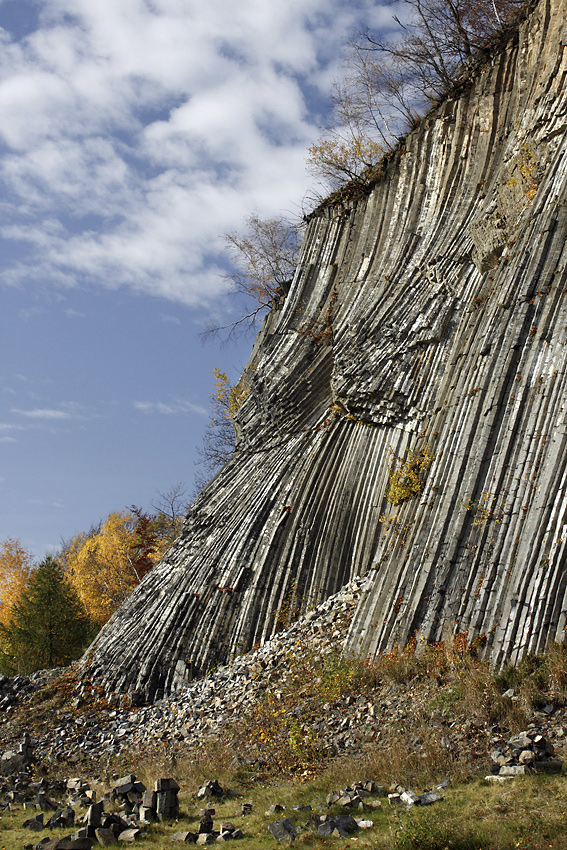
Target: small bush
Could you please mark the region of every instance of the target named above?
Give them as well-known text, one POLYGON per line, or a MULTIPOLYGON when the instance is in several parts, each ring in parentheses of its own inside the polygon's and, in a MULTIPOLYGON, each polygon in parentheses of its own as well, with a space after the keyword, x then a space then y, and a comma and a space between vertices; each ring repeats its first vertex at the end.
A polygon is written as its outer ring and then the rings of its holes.
POLYGON ((288 672, 277 688, 266 692, 235 724, 231 733, 235 750, 256 762, 265 765, 268 771, 277 775, 306 772, 314 774, 322 770, 330 757, 323 740, 312 724, 325 715, 324 706, 344 697, 355 696, 370 690, 377 684, 377 673, 373 667, 359 660, 346 658, 337 653, 325 656, 317 656, 304 644, 298 641, 284 663, 288 672))
POLYGON ((394 456, 394 461, 389 472, 389 486, 386 492, 386 497, 394 506, 415 496, 420 496, 424 490, 426 476, 434 457, 427 445, 417 451, 408 450, 405 458, 394 456))

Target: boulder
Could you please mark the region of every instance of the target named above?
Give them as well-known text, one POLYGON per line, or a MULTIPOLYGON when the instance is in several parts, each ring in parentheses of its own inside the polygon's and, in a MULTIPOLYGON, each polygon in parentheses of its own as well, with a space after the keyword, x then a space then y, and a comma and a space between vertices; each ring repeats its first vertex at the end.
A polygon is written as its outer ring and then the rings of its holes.
POLYGON ((271 823, 268 828, 273 837, 275 838, 278 843, 291 842, 295 840, 297 836, 296 831, 292 822, 289 818, 284 818, 284 819, 271 823))

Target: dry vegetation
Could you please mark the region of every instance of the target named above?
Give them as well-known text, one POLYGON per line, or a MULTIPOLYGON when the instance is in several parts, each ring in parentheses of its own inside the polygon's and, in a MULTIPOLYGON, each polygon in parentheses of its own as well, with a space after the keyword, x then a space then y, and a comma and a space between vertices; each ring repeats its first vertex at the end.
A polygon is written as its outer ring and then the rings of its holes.
MULTIPOLYGON (((483 779, 489 768, 490 739, 496 727, 506 735, 527 727, 538 707, 551 701, 558 707, 557 724, 567 701, 567 652, 563 646, 554 646, 543 656, 528 656, 523 663, 495 677, 462 638, 452 646, 426 647, 419 655, 412 646, 403 652, 386 655, 375 666, 337 656, 317 657, 306 648, 289 658, 289 675, 230 728, 191 751, 180 741, 155 742, 110 760, 101 752, 99 761, 73 765, 45 762, 36 766, 37 775, 84 776, 104 790, 122 773, 133 772, 150 787, 159 776, 174 776, 181 785, 181 816, 178 823, 151 826, 146 840, 136 842, 142 848, 168 847, 173 832, 197 829, 199 806, 192 794, 206 779, 217 779, 224 788, 232 788, 238 796, 215 804, 215 821, 231 820, 245 832, 245 848, 273 847, 275 843, 267 828, 277 816, 264 814, 271 804, 280 803, 296 824, 304 827, 309 815, 290 807, 309 805, 316 811, 326 812, 326 793, 369 778, 385 786, 399 784, 422 791, 449 777, 451 783, 442 802, 422 809, 399 810, 383 799, 381 808, 364 812, 375 824, 348 840, 322 839, 310 830, 301 830, 296 844, 307 847, 331 844, 406 850, 511 850, 515 848, 562 848, 567 846, 567 780, 562 776, 521 776, 502 786, 493 786, 483 779), (362 739, 356 755, 330 758, 321 742, 320 723, 334 706, 364 704, 373 703, 379 711, 380 733, 371 740, 362 739), (240 813, 242 801, 252 801, 253 813, 245 817, 240 813), (512 686, 514 701, 502 694, 512 686)), ((3 730, 14 736, 23 723, 44 734, 70 706, 72 679, 67 675, 25 705, 3 730)), ((29 813, 16 806, 0 815, 1 848, 16 850, 39 839, 20 827, 29 813)), ((98 710, 105 714, 104 699, 80 710, 98 710)))

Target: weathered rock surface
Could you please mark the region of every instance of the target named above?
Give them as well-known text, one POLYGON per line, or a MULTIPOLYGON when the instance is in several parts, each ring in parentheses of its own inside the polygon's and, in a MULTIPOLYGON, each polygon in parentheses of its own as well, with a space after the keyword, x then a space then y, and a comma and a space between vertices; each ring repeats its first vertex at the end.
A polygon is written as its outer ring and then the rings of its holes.
POLYGON ((368 656, 409 640, 438 641, 460 632, 485 636, 487 653, 496 665, 563 637, 567 623, 566 521, 567 503, 567 85, 566 0, 541 0, 513 40, 453 97, 448 98, 405 140, 368 197, 328 205, 311 215, 291 290, 267 317, 243 376, 251 392, 238 413, 238 450, 193 506, 179 539, 103 630, 85 661, 84 673, 110 690, 129 691, 138 699, 155 699, 270 638, 285 606, 307 607, 332 594, 355 575, 367 574, 367 585, 347 641, 347 651, 368 656), (394 505, 386 499, 391 463, 409 450, 426 450, 432 458, 423 493, 394 505))

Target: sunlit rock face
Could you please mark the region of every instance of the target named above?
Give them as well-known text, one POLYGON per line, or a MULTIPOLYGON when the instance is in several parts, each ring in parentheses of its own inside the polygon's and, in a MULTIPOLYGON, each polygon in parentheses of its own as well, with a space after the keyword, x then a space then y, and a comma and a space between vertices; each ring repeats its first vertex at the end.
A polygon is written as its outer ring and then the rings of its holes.
POLYGON ((233 458, 199 497, 175 545, 117 612, 84 660, 85 670, 113 690, 139 690, 148 699, 172 690, 270 637, 291 607, 309 607, 334 592, 356 574, 368 576, 345 650, 369 656, 409 640, 437 641, 461 632, 484 637, 485 652, 496 665, 563 637, 566 626, 567 468, 567 83, 567 0, 539 3, 514 40, 478 73, 474 81, 427 116, 399 149, 368 197, 328 205, 310 216, 299 265, 289 293, 266 320, 243 376, 251 392, 238 413, 239 443, 233 458), (430 457, 423 491, 393 505, 387 497, 390 467, 410 450, 430 457))

